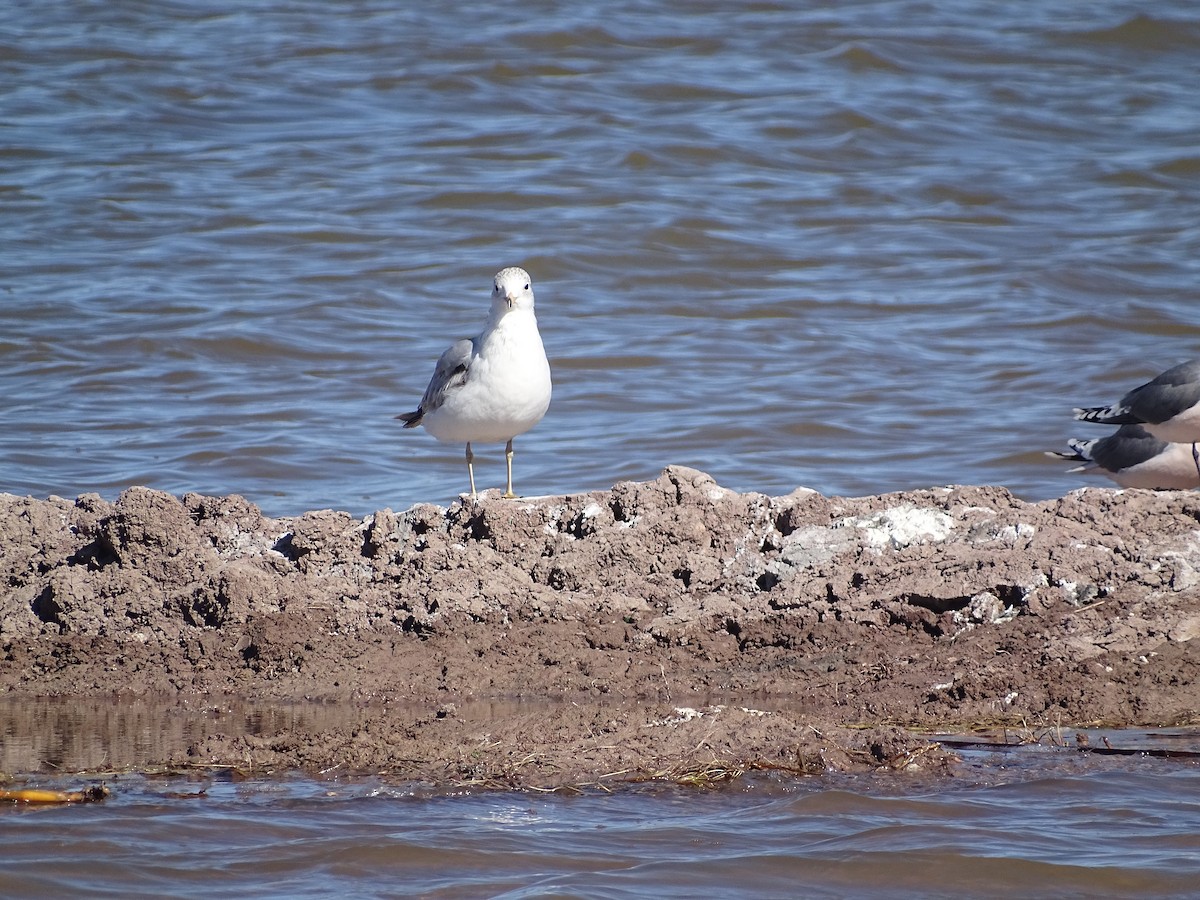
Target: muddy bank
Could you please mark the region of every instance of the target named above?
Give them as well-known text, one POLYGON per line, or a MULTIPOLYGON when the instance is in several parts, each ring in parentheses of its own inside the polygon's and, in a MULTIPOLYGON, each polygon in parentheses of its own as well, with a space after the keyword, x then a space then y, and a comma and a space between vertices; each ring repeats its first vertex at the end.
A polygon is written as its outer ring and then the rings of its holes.
POLYGON ((268 734, 206 735, 183 754, 195 762, 236 760, 252 750, 265 765, 415 770, 502 777, 582 781, 595 774, 713 760, 787 765, 799 770, 907 765, 923 745, 896 726, 947 729, 981 723, 1037 725, 1183 725, 1199 723, 1200 498, 1193 494, 1088 489, 1049 502, 1025 503, 998 487, 955 487, 860 498, 825 497, 805 490, 777 498, 726 491, 701 472, 673 467, 656 480, 589 494, 380 511, 364 519, 329 510, 271 520, 245 499, 129 489, 113 503, 92 495, 44 500, 0 495, 0 688, 9 698, 106 694, 334 701, 378 710, 343 728, 291 726, 268 734), (490 699, 529 700, 524 712, 482 717, 461 710, 490 699))

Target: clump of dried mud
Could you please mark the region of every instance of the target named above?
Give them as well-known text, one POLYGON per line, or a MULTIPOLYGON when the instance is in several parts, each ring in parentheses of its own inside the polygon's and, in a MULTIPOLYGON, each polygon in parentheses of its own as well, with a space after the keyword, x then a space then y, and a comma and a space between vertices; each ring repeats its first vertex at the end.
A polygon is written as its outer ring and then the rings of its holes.
POLYGON ((599 776, 641 777, 754 766, 805 772, 837 768, 938 766, 946 761, 905 729, 951 729, 987 723, 1062 725, 1179 725, 1199 723, 1200 498, 1193 494, 1088 489, 1042 503, 1025 503, 999 487, 954 487, 859 498, 825 497, 805 489, 777 498, 727 491, 702 472, 673 466, 655 480, 588 494, 382 510, 361 520, 330 509, 274 520, 241 497, 176 496, 134 487, 110 504, 96 495, 40 500, 0 494, 0 689, 10 697, 97 694, 335 701, 365 710, 345 727, 205 737, 185 754, 194 763, 255 758, 261 765, 408 771, 420 778, 484 784, 585 783, 599 776), (484 700, 504 700, 503 714, 463 715, 484 700))

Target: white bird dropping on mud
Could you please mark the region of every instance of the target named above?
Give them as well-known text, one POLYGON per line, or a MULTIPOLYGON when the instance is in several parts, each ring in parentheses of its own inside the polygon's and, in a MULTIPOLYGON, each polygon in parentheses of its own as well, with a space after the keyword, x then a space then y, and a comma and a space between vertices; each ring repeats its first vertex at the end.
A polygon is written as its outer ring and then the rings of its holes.
POLYGON ((506 441, 507 484, 504 498, 515 498, 512 483, 513 439, 534 427, 545 415, 551 399, 551 373, 534 314, 534 295, 529 274, 522 268, 509 266, 495 275, 488 319, 480 335, 457 341, 442 354, 416 411, 399 415, 406 429, 421 425, 440 442, 465 442, 472 501, 477 498, 473 468, 472 443, 506 441))
POLYGON ((1114 434, 1103 438, 1088 440, 1068 440, 1069 453, 1048 451, 1048 455, 1084 464, 1067 471, 1073 472, 1104 474, 1122 487, 1164 490, 1194 489, 1200 487, 1200 475, 1195 467, 1191 444, 1164 442, 1154 437, 1141 424, 1122 425, 1114 434))

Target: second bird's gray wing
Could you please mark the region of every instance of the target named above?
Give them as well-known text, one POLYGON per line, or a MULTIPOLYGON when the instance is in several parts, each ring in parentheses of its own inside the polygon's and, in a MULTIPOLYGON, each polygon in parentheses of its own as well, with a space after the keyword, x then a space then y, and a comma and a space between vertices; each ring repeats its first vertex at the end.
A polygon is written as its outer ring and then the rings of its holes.
POLYGON ((451 345, 439 358, 433 375, 423 395, 418 409, 410 413, 401 414, 398 418, 403 419, 405 427, 416 427, 425 415, 439 408, 445 401, 447 395, 459 388, 468 380, 470 366, 475 354, 476 339, 462 339, 451 345))
MULTIPOLYGON (((1114 474, 1149 461, 1167 450, 1170 445, 1152 436, 1139 424, 1122 425, 1115 433, 1103 438, 1083 440, 1073 439, 1068 441, 1069 453, 1049 451, 1049 455, 1071 461, 1083 462, 1114 474)), ((1086 465, 1069 471, 1088 471, 1090 466, 1086 465)))
POLYGON ((1166 451, 1170 445, 1152 436, 1141 425, 1124 425, 1111 435, 1095 441, 1090 448, 1090 457, 1101 467, 1111 472, 1118 472, 1145 463, 1166 451))

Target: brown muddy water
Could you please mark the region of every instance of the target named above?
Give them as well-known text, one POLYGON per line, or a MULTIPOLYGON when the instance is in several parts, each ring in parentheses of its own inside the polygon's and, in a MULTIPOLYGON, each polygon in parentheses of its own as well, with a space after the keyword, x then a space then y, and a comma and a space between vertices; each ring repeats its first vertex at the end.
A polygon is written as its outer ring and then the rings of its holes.
POLYGON ((355 896, 500 897, 785 897, 1193 897, 1200 873, 1200 733, 1193 731, 1086 731, 1089 744, 1122 753, 1080 752, 1070 731, 1053 742, 1007 748, 961 746, 962 763, 954 776, 907 775, 746 778, 715 789, 645 786, 575 795, 438 789, 393 778, 340 772, 304 773, 148 766, 208 734, 269 731, 302 719, 305 726, 343 723, 363 711, 337 705, 220 703, 0 701, 0 767, 17 785, 73 788, 104 783, 112 793, 103 803, 41 809, 0 804, 0 896, 300 897, 355 896))

